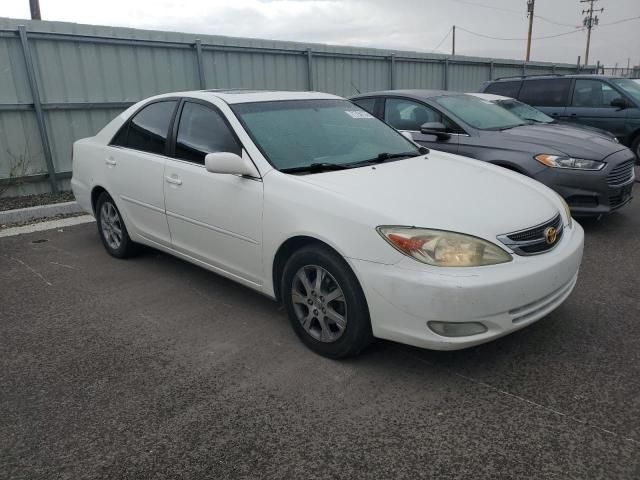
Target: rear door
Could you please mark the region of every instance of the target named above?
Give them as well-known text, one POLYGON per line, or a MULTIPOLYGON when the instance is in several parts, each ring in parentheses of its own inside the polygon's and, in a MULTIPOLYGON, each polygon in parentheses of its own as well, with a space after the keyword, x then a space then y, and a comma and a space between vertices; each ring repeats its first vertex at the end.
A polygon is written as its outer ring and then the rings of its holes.
POLYGON ((410 133, 414 141, 420 144, 433 149, 453 153, 457 153, 458 149, 458 127, 444 115, 432 107, 422 103, 410 99, 389 97, 385 99, 383 117, 384 121, 398 130, 410 133), (442 123, 447 127, 446 132, 451 134, 450 138, 440 140, 434 135, 425 134, 420 131, 421 125, 432 122, 442 123))
POLYGON ((240 281, 256 286, 262 284, 262 231, 263 185, 262 180, 235 175, 210 173, 203 167, 206 153, 225 152, 247 155, 221 111, 212 104, 188 98, 181 105, 174 124, 175 149, 171 158, 167 159, 164 181, 166 211, 174 250, 201 261, 240 281))
POLYGON ((125 217, 127 228, 151 241, 167 246, 171 243, 165 212, 163 182, 169 128, 178 103, 178 99, 156 100, 141 108, 118 132, 106 150, 104 159, 110 192, 125 217))
POLYGON ((576 79, 570 105, 567 109, 568 121, 600 128, 608 131, 620 138, 624 138, 626 134, 625 129, 627 118, 628 110, 611 106, 611 100, 625 97, 608 83, 595 79, 576 79))
POLYGON ((548 78, 544 79, 533 79, 523 81, 518 97, 520 101, 535 107, 557 120, 566 120, 566 108, 568 103, 572 80, 568 78, 548 78))

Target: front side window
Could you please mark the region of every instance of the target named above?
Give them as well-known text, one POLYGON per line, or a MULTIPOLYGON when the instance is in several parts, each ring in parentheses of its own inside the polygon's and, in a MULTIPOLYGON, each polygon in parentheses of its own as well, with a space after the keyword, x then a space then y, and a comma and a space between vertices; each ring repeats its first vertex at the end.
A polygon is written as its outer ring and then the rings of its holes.
POLYGON ((624 79, 612 79, 611 82, 621 89, 626 93, 633 98, 638 102, 640 102, 640 80, 624 79))
POLYGON ((171 101, 165 101, 155 102, 145 107, 140 111, 121 129, 113 140, 112 144, 151 153, 164 155, 168 134, 169 125, 177 103, 174 99, 171 101))
POLYGON ((435 101, 454 116, 465 122, 475 128, 482 130, 502 130, 524 125, 527 123, 504 108, 492 102, 474 96, 461 94, 449 96, 437 97, 435 101))
POLYGON ((269 162, 277 169, 305 168, 315 164, 328 164, 344 166, 354 166, 358 163, 376 159, 380 154, 395 156, 402 154, 406 157, 420 155, 417 147, 398 132, 373 116, 368 112, 345 100, 317 99, 247 103, 233 105, 232 109, 269 162))
POLYGON ((497 100, 495 103, 511 112, 523 120, 532 122, 533 123, 551 123, 555 121, 552 118, 535 108, 513 99, 508 99, 504 100, 497 100))
POLYGON ((572 106, 579 107, 583 107, 600 108, 611 107, 611 101, 617 98, 621 98, 621 95, 609 85, 599 80, 581 79, 577 79, 575 83, 574 91, 573 95, 572 106))
POLYGON ((539 80, 530 80, 524 81, 520 91, 518 99, 524 103, 534 106, 546 106, 551 107, 566 106, 569 94, 571 81, 570 79, 541 79, 539 80))
POLYGON ((204 165, 205 154, 219 152, 229 152, 241 155, 241 148, 220 113, 199 103, 185 102, 180 118, 177 135, 175 157, 204 165))
POLYGON ((413 101, 402 99, 390 98, 385 100, 385 121, 395 128, 399 130, 420 131, 420 127, 425 123, 429 123, 436 122, 443 123, 443 115, 431 109, 422 104, 413 101))
POLYGON ((488 85, 484 92, 513 98, 517 98, 520 89, 521 81, 500 81, 488 85))

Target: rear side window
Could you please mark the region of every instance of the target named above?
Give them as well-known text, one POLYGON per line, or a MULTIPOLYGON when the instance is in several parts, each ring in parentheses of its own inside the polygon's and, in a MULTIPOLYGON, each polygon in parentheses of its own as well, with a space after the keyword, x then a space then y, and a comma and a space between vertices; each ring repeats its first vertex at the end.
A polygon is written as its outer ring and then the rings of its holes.
POLYGON ((375 105, 376 99, 374 98, 366 98, 364 99, 359 99, 354 101, 354 103, 361 107, 363 109, 372 114, 374 114, 375 105))
POLYGON ((489 93, 513 98, 517 98, 520 89, 521 81, 502 81, 500 82, 491 83, 484 91, 484 93, 489 93))
POLYGON ((219 152, 229 152, 241 155, 241 148, 221 114, 213 109, 197 103, 185 102, 180 119, 177 135, 175 157, 204 165, 205 154, 219 152))
POLYGON ((177 102, 173 101, 163 101, 153 103, 145 107, 132 118, 118 133, 114 138, 112 144, 150 153, 159 154, 164 154, 165 150, 170 122, 177 102))
POLYGON ((519 100, 524 103, 534 106, 566 106, 569 94, 571 79, 540 79, 538 80, 530 80, 524 81, 520 91, 519 100))

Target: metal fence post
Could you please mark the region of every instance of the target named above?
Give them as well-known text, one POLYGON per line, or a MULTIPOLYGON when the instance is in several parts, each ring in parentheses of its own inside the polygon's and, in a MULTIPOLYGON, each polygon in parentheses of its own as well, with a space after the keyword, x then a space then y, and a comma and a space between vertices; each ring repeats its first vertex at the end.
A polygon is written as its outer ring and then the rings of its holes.
POLYGON ((198 71, 200 89, 206 89, 206 84, 204 70, 202 52, 202 47, 200 39, 196 39, 195 42, 196 55, 198 71))
POLYGON ((58 194, 58 187, 55 169, 54 165, 43 112, 41 102, 40 96, 31 53, 28 41, 26 29, 24 25, 18 25, 18 31, 22 48, 31 93, 40 135, 52 193, 58 194))
POLYGON ((392 53, 390 56, 390 88, 391 90, 395 89, 395 82, 396 84, 395 77, 395 54, 392 53))
POLYGON ((444 89, 447 90, 449 89, 449 60, 447 57, 444 62, 444 89))
POLYGON ((313 56, 312 49, 308 47, 306 51, 307 61, 308 83, 308 88, 309 92, 314 90, 313 67, 313 56))
POLYGON ((522 76, 526 76, 527 70, 526 71, 527 63, 525 60, 522 65, 522 76))
POLYGON ((556 72, 556 66, 554 63, 551 68, 552 68, 552 74, 555 74, 556 72))
POLYGON ((494 76, 494 63, 492 60, 489 64, 489 80, 493 80, 494 76))

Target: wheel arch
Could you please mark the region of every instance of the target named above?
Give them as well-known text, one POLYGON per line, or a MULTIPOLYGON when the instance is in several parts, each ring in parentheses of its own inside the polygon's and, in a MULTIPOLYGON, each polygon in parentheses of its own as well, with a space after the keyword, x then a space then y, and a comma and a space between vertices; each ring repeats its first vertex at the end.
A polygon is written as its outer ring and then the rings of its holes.
POLYGON ((101 193, 106 192, 108 195, 108 191, 105 188, 100 185, 96 185, 92 188, 91 193, 91 204, 92 210, 95 217, 96 211, 96 204, 98 199, 101 194, 101 193))

